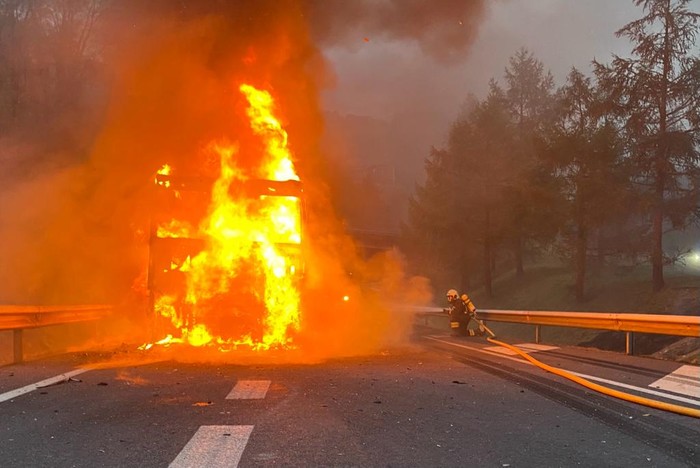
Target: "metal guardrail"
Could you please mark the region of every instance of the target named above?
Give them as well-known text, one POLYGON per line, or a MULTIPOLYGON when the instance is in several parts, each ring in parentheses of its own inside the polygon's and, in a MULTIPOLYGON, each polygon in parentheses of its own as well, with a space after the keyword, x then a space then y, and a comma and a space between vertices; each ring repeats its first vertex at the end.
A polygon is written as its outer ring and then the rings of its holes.
POLYGON ((700 316, 662 315, 656 314, 617 313, 595 312, 568 312, 534 311, 484 310, 479 310, 478 314, 481 319, 493 321, 582 328, 672 335, 698 337, 700 336, 700 316))
POLYGON ((0 305, 0 331, 13 330, 13 345, 14 363, 23 362, 23 329, 97 320, 105 317, 112 312, 113 307, 105 305, 78 305, 56 306, 30 306, 0 305))
MULTIPOLYGON (((606 330, 626 332, 626 354, 634 354, 634 332, 693 337, 700 337, 700 316, 623 313, 591 312, 533 311, 497 310, 479 309, 476 313, 480 319, 490 321, 529 324, 535 326, 535 341, 539 344, 541 336, 541 326, 554 326, 606 330)), ((421 308, 413 308, 414 312, 425 315, 446 315, 440 308, 425 307, 421 308)))

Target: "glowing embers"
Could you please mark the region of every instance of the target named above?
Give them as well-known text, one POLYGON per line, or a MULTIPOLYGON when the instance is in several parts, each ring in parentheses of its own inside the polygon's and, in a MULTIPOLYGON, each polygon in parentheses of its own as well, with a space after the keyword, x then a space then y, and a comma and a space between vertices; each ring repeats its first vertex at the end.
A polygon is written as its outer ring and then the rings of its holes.
MULTIPOLYGON (((192 346, 217 346, 223 351, 243 346, 258 350, 292 346, 292 332, 299 329, 300 317, 299 281, 303 266, 300 244, 302 240, 301 189, 287 145, 287 135, 273 114, 274 103, 270 94, 244 84, 239 88, 249 101, 247 112, 254 135, 262 139, 264 152, 259 158, 261 163, 252 173, 236 166, 236 145, 214 144, 208 147, 220 161, 219 178, 205 189, 209 196, 204 215, 192 223, 192 212, 180 219, 176 216, 158 223, 152 232, 156 240, 151 252, 152 291, 155 312, 166 320, 180 335, 162 340, 159 344, 186 343, 192 346)), ((156 176, 156 184, 173 192, 178 203, 186 204, 189 191, 202 191, 202 181, 192 177, 175 178, 176 170, 166 165, 156 176)))

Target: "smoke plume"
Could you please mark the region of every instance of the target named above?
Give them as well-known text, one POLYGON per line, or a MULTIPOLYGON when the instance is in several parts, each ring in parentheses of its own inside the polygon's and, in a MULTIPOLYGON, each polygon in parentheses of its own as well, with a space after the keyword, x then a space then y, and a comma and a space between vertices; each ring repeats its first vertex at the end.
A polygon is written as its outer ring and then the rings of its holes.
MULTIPOLYGON (((423 300, 429 295, 426 283, 404 276, 400 255, 392 254, 366 262, 343 230, 333 207, 327 184, 332 169, 317 145, 324 126, 317 101, 318 87, 326 83, 329 72, 309 28, 329 41, 345 9, 339 1, 332 13, 327 2, 269 1, 223 3, 214 1, 180 2, 122 2, 104 13, 97 38, 105 43, 103 58, 110 79, 109 104, 87 161, 23 181, 1 197, 0 206, 11 221, 0 225, 3 237, 0 294, 6 302, 51 303, 103 302, 116 304, 120 317, 113 332, 132 340, 142 338, 149 312, 144 294, 150 217, 154 209, 149 194, 156 171, 166 163, 185 173, 213 174, 219 166, 204 149, 214 141, 237 143, 242 167, 255 165, 256 143, 241 130, 248 126, 237 88, 244 81, 274 94, 308 198, 308 290, 312 299, 303 311, 302 328, 298 341, 315 358, 368 351, 384 344, 388 336, 405 333, 405 325, 395 326, 385 302, 403 299, 404 285, 423 300), (352 299, 340 309, 335 301, 346 294, 352 299)), ((382 6, 382 16, 389 22, 388 33, 400 39, 415 34, 430 51, 448 38, 448 50, 453 50, 464 41, 420 20, 419 2, 406 2, 408 18, 389 20, 402 1, 382 6)), ((379 24, 371 20, 360 3, 353 10, 351 20, 375 30, 379 24)), ((445 19, 449 15, 446 6, 439 2, 434 14, 445 19)))
POLYGON ((446 61, 463 53, 474 40, 485 9, 485 2, 481 0, 438 0, 434 1, 414 0, 358 0, 354 1, 334 0, 311 0, 307 2, 312 33, 320 44, 354 48, 365 42, 380 39, 392 41, 415 41, 424 52, 441 61, 446 61))

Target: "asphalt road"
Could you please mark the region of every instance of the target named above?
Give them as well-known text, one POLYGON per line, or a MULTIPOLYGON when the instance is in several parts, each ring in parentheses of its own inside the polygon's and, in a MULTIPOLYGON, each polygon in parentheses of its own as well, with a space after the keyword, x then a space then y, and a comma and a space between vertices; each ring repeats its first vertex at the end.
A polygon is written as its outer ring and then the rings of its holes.
MULTIPOLYGON (((606 397, 540 370, 493 347, 482 338, 457 338, 424 328, 410 343, 368 356, 352 357, 314 364, 208 364, 168 361, 135 364, 150 355, 130 351, 105 355, 77 354, 0 368, 0 467, 217 466, 301 466, 427 466, 529 467, 572 466, 667 467, 700 465, 700 420, 606 397), (114 357, 130 359, 104 369, 93 369, 68 377, 64 374, 88 362, 114 357), (11 392, 63 373, 58 383, 50 382, 21 395, 11 392)), ((534 350, 533 355, 551 365, 572 370, 615 385, 622 390, 700 409, 700 397, 691 368, 690 393, 656 388, 654 383, 678 369, 680 364, 576 348, 534 350)))

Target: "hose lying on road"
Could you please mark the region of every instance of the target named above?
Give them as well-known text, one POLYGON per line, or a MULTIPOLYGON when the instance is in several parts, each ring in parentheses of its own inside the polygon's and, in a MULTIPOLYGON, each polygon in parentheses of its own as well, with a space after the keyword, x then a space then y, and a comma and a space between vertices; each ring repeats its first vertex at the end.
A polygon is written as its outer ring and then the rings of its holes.
POLYGON ((590 389, 613 397, 654 408, 697 418, 700 418, 700 410, 690 408, 678 405, 666 403, 650 399, 611 389, 594 383, 573 374, 567 371, 550 366, 541 362, 514 346, 497 340, 493 338, 487 338, 488 341, 507 348, 515 352, 530 362, 544 370, 568 379, 590 389))

